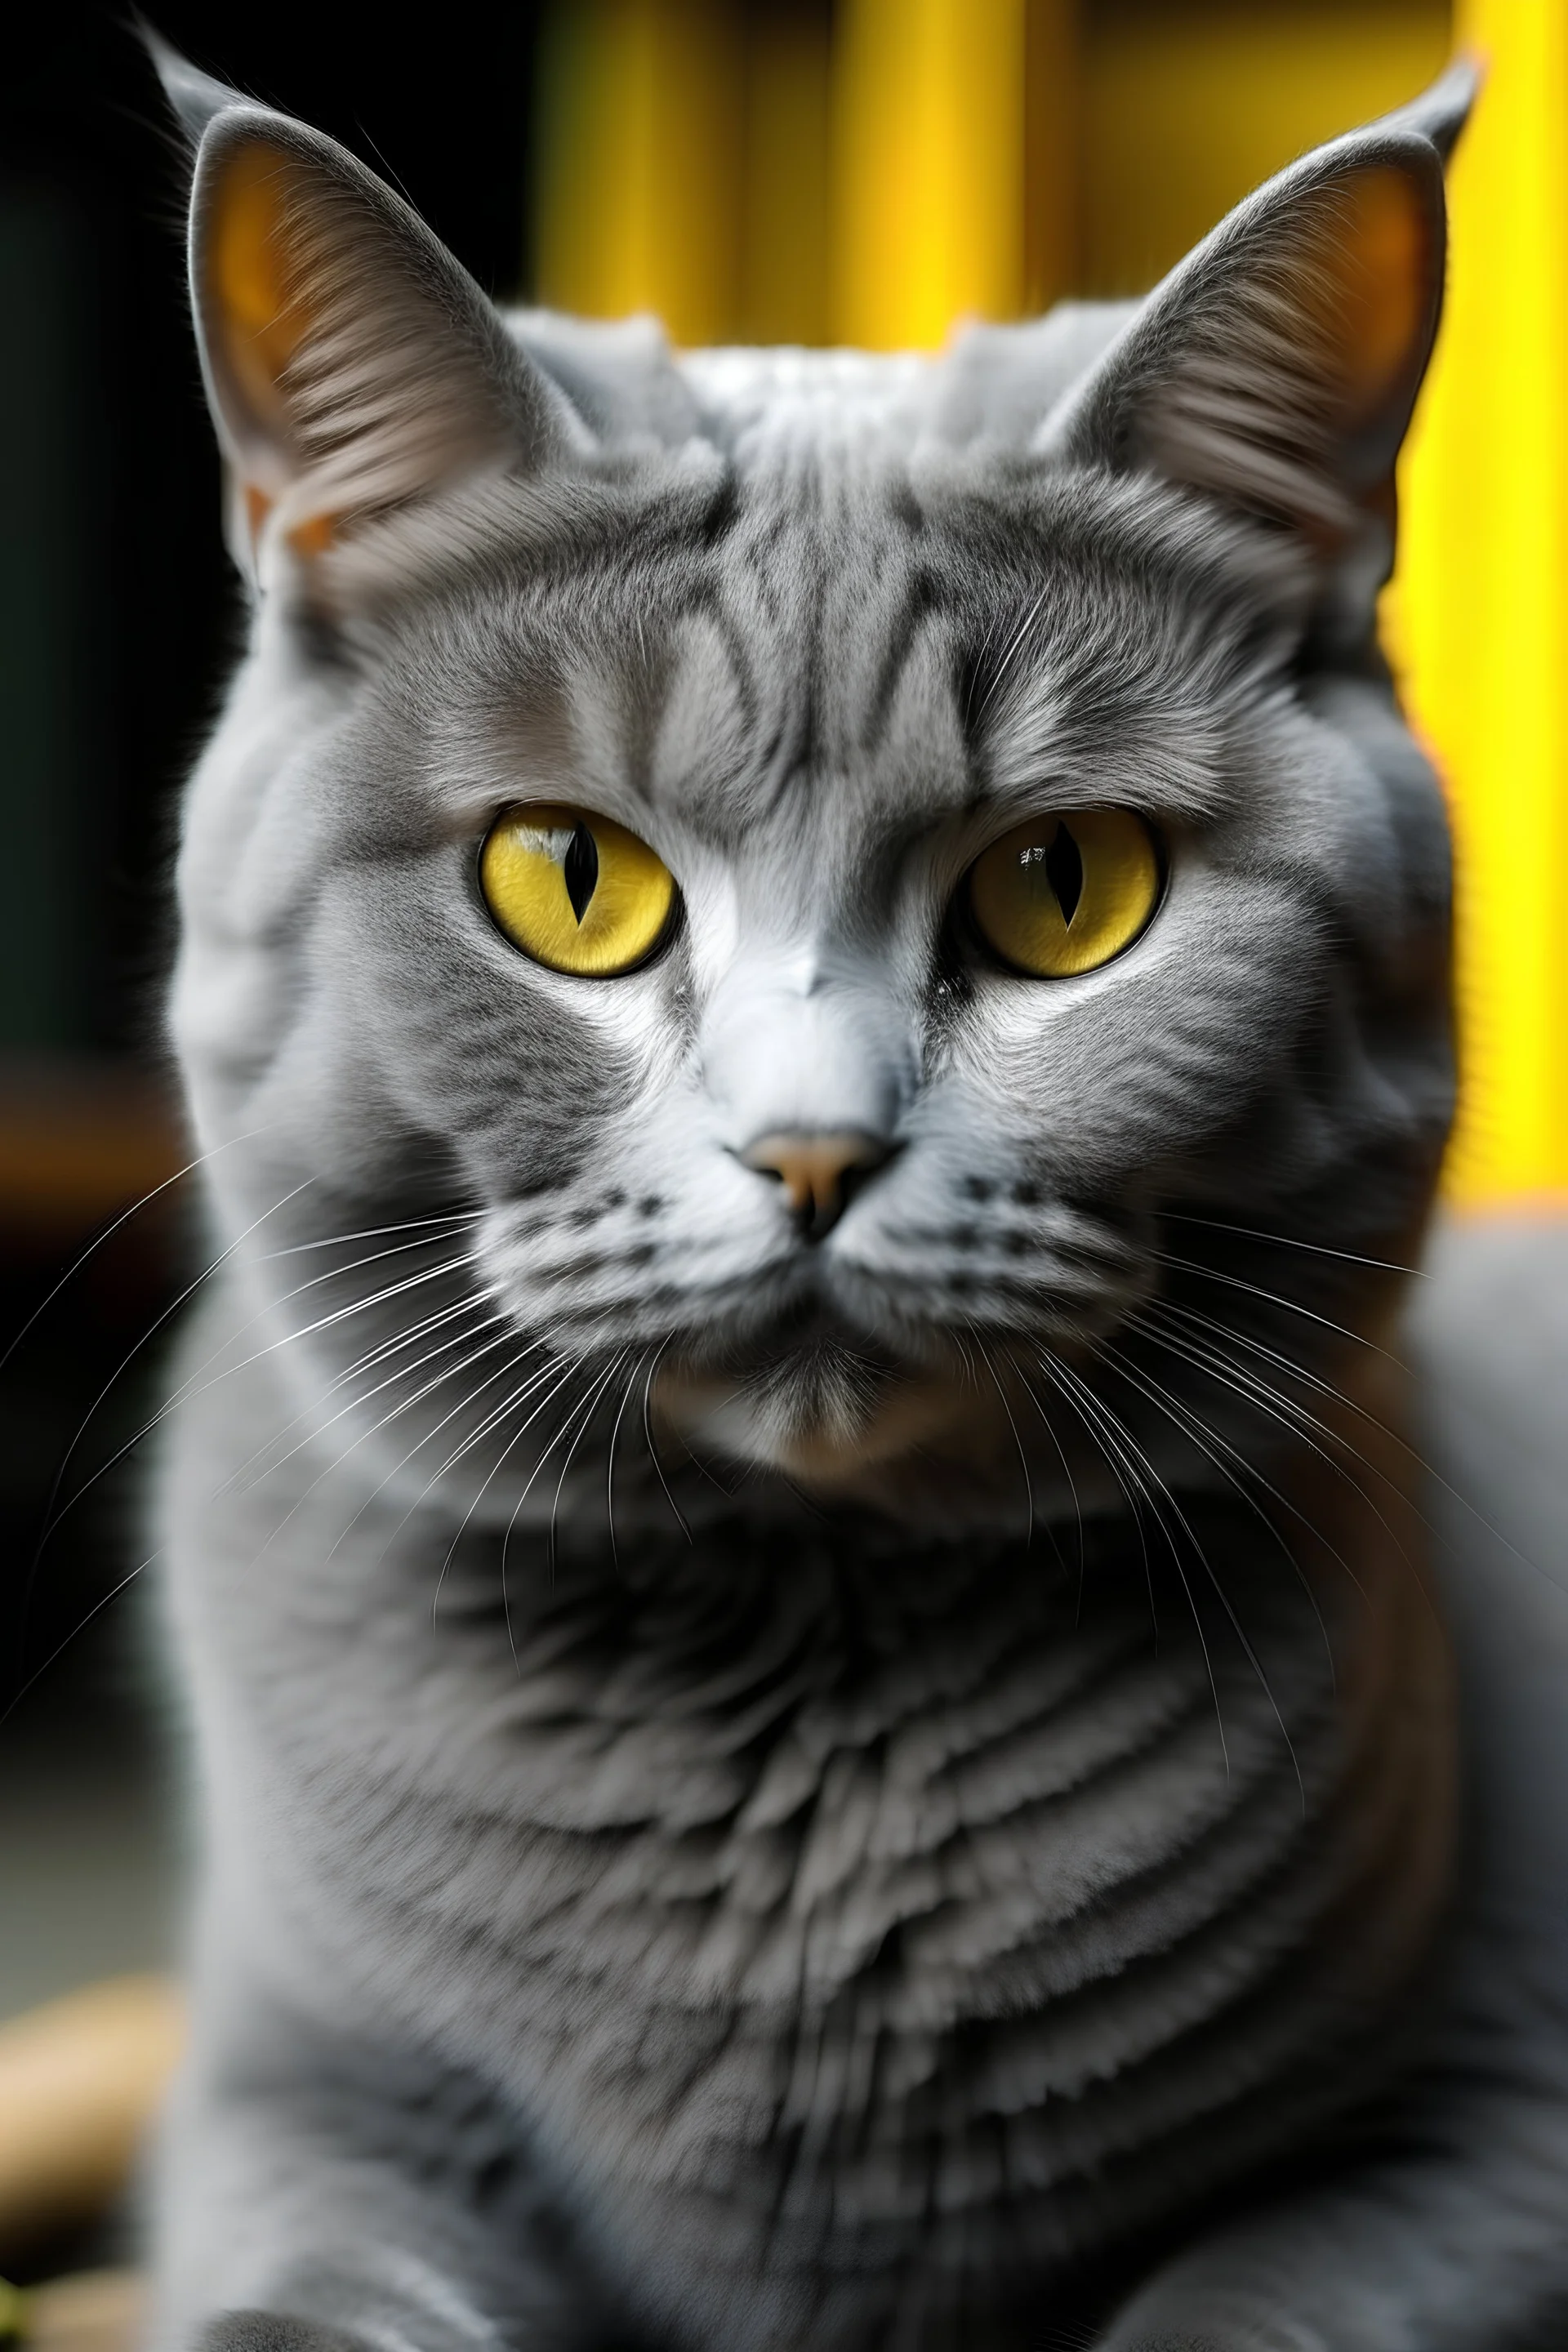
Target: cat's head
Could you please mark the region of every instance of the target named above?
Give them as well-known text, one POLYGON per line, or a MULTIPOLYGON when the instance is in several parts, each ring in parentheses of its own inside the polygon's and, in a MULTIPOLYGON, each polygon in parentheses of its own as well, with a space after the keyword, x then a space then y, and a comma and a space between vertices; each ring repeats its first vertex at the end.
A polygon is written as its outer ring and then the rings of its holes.
POLYGON ((673 1432, 697 1453, 886 1500, 1008 1486, 1090 1454, 1124 1486, 1132 1455, 1210 1457, 1177 1416, 1284 1361, 1321 1368, 1331 1326, 1366 1324, 1363 1260, 1397 1256, 1420 1222, 1449 1113, 1447 840, 1436 783, 1398 715, 1373 640, 1373 599, 1392 561, 1392 468, 1436 331, 1445 253, 1441 159, 1468 102, 1462 74, 1408 112, 1308 156, 1244 205, 1142 305, 963 335, 937 360, 790 352, 670 355, 656 331, 500 313, 398 198, 331 141, 163 61, 194 142, 193 282, 205 373, 229 474, 233 545, 255 589, 250 647, 195 783, 180 874, 184 931, 172 1017, 224 1231, 278 1316, 308 1332, 306 1374, 374 1453, 414 1437, 437 1476, 449 1441, 499 1478, 611 1415, 673 1432))

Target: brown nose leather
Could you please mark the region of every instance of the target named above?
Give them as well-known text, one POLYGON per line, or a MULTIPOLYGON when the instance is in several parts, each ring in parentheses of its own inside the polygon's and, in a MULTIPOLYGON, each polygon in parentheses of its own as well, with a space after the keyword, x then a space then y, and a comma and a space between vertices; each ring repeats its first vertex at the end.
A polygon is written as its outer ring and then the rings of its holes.
POLYGON ((816 1238, 829 1230, 847 1206, 852 1177, 869 1172, 888 1160, 890 1149, 885 1141, 859 1130, 827 1133, 775 1133, 759 1139, 740 1154, 745 1165, 783 1183, 792 1210, 808 1234, 816 1238))

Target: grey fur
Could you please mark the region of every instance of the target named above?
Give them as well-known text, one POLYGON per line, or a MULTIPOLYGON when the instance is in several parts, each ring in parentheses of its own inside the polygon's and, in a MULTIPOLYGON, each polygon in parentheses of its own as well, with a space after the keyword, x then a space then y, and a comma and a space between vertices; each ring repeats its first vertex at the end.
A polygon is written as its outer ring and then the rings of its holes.
MULTIPOLYGON (((326 325, 268 411, 207 358, 225 446, 277 499, 256 550, 251 645, 189 800, 173 1024, 205 1168, 217 1270, 187 1345, 161 1500, 174 1624, 197 1720, 206 1825, 192 2053, 164 2135, 156 2344, 434 2351, 654 2342, 747 2352, 1095 2343, 1108 2352, 1523 2352, 1568 2275, 1549 2211, 1568 2159, 1559 2019, 1521 1990, 1553 1930, 1526 1855, 1527 1922, 1491 1993, 1495 2056, 1465 2008, 1484 1916, 1453 1856, 1459 1764, 1449 1654, 1428 1589, 1388 1339, 1449 1118, 1447 845, 1439 796, 1372 646, 1370 591, 1389 556, 1385 476, 1435 323, 1441 263, 1438 161, 1468 89, 1314 157, 1255 198, 1139 316, 1077 310, 921 362, 795 352, 669 355, 655 331, 519 315, 503 342, 475 289, 400 205, 327 141, 196 91, 195 237, 223 157, 261 135, 302 174, 297 267, 326 325), (949 914, 967 865, 1009 822, 1057 799, 1145 808, 1169 843, 1166 898, 1136 947, 1079 982, 1026 982, 990 966, 949 914), (585 983, 531 965, 487 921, 473 875, 490 817, 528 796, 578 800, 632 824, 680 879, 679 932, 637 973, 585 983), (1305 398, 1315 359, 1278 330, 1293 242, 1332 236, 1319 196, 1372 160, 1410 173, 1435 227, 1415 340, 1369 458, 1305 398), (741 1151, 763 1132, 849 1125, 890 1151, 825 1241, 806 1242, 741 1151), (1162 381, 1223 339, 1241 389, 1195 475, 1158 420, 1162 381), (1293 487, 1260 495, 1256 418, 1293 487), (290 532, 325 513, 341 528, 307 560, 290 532)), ((1466 1757, 1503 1756, 1513 1713, 1483 1691, 1466 1757)))

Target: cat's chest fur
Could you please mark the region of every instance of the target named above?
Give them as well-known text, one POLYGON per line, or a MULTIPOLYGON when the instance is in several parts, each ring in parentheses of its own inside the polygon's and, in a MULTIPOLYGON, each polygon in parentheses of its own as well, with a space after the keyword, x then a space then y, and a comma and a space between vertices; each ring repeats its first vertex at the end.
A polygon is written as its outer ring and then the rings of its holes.
POLYGON ((807 2293, 820 2340, 863 2328, 868 2294, 936 2308, 1079 2263, 1263 2154, 1336 2093, 1341 2067, 1407 1972, 1440 1885, 1447 1827, 1443 1675, 1424 1605, 1406 1578, 1350 1612, 1331 1593, 1337 1681, 1312 1593, 1246 1511, 1212 1507, 1174 1555, 1156 1528, 1099 1523, 1051 1538, 923 1549, 803 1513, 610 1544, 576 1536, 554 1561, 534 1535, 501 1543, 373 1494, 362 1461, 308 1447, 259 1482, 239 1459, 289 1413, 265 1365, 183 1411, 173 1528, 176 1601, 213 1769, 216 1933, 241 1936, 279 1988, 334 1986, 345 2029, 444 2053, 513 2105, 650 2312, 691 2322, 744 2301, 787 2336, 807 2293))

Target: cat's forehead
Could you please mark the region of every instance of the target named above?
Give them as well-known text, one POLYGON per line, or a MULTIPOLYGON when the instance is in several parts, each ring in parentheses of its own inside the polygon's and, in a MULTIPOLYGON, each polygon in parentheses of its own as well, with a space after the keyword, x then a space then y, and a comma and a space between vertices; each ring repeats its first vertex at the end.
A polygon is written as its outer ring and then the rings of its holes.
MULTIPOLYGON (((424 611, 417 676, 442 679, 447 724, 478 745, 487 774, 525 756, 542 791, 682 808, 721 833, 745 832, 783 803, 827 793, 877 823, 946 814, 984 791, 1082 784, 1167 809, 1209 789, 1192 748, 1246 692, 1258 604, 1184 515, 1122 486, 847 427, 832 383, 866 363, 831 354, 771 354, 788 422, 767 418, 770 393, 740 354, 734 371, 750 408, 703 493, 655 467, 640 488, 619 484, 596 529, 574 507, 573 528, 548 551, 500 545, 441 611, 424 611)), ((889 363, 888 403, 911 397, 921 363, 889 363)))

